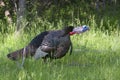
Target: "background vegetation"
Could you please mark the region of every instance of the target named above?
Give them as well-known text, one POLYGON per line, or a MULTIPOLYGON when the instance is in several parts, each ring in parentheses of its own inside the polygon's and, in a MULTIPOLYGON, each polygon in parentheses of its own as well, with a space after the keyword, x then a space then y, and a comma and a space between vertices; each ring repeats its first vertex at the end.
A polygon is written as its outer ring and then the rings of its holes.
POLYGON ((17 12, 15 6, 15 2, 18 6, 19 0, 0 0, 0 46, 0 80, 69 80, 119 80, 120 78, 120 46, 119 48, 120 42, 120 35, 119 37, 120 31, 119 33, 120 27, 120 14, 119 16, 120 10, 119 11, 120 6, 120 1, 116 0, 26 0, 25 5, 26 3, 26 8, 24 16, 25 19, 23 20, 24 24, 17 31, 17 12), (16 63, 8 59, 7 59, 6 55, 10 52, 14 51, 23 47, 29 43, 36 35, 43 31, 48 30, 60 29, 64 26, 68 26, 66 25, 72 25, 77 26, 86 25, 90 26, 90 31, 80 35, 75 35, 70 37, 73 43, 74 51, 73 49, 73 53, 71 56, 67 55, 63 58, 58 60, 54 60, 53 62, 49 63, 44 63, 43 64, 42 59, 35 61, 31 58, 27 59, 26 61, 23 69, 19 68, 16 64, 16 63), (6 9, 10 14, 6 16, 5 13, 6 9), (2 2, 4 2, 4 7, 2 3, 2 2), (11 18, 11 23, 10 21, 11 18))

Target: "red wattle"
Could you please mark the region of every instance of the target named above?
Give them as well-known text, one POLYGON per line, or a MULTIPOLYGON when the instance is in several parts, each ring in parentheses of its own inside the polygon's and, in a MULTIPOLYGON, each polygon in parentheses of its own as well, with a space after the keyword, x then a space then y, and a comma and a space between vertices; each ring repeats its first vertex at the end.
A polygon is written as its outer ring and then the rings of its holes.
POLYGON ((75 32, 69 32, 69 35, 71 35, 75 34, 75 32))

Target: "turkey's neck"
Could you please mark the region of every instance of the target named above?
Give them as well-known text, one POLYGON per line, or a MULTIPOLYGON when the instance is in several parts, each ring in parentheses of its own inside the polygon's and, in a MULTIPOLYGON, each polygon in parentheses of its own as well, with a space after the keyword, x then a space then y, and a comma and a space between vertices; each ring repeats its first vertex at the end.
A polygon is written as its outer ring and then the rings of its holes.
POLYGON ((76 32, 69 32, 69 34, 70 36, 76 34, 76 32))

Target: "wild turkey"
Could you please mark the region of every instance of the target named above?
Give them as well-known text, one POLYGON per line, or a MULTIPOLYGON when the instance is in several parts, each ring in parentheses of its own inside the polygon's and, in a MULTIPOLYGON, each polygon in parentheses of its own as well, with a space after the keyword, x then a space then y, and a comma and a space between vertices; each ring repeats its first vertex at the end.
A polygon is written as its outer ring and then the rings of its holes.
POLYGON ((22 57, 26 57, 30 55, 31 56, 35 56, 33 55, 37 52, 35 51, 40 51, 37 49, 39 49, 43 52, 41 53, 45 53, 46 51, 47 55, 45 56, 46 55, 42 56, 44 59, 48 57, 51 58, 60 58, 64 56, 68 51, 71 44, 70 35, 83 32, 89 29, 87 28, 89 27, 79 27, 75 28, 72 26, 68 26, 61 30, 47 31, 43 32, 35 37, 26 47, 16 51, 8 54, 7 56, 8 58, 16 61, 17 60, 22 57), (70 44, 66 46, 65 44, 63 49, 62 47, 62 43, 63 45, 64 43, 66 44, 70 44), (64 48, 68 47, 66 51, 65 52, 64 48), (55 53, 51 55, 51 52, 53 52, 55 53))

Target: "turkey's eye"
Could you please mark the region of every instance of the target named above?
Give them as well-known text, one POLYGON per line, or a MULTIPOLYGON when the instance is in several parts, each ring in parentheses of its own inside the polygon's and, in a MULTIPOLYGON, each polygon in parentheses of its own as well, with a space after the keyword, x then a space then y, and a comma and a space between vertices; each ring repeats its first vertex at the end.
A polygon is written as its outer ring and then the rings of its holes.
POLYGON ((85 25, 84 28, 87 28, 85 25))
POLYGON ((87 28, 87 26, 85 25, 83 25, 83 28, 87 28))

